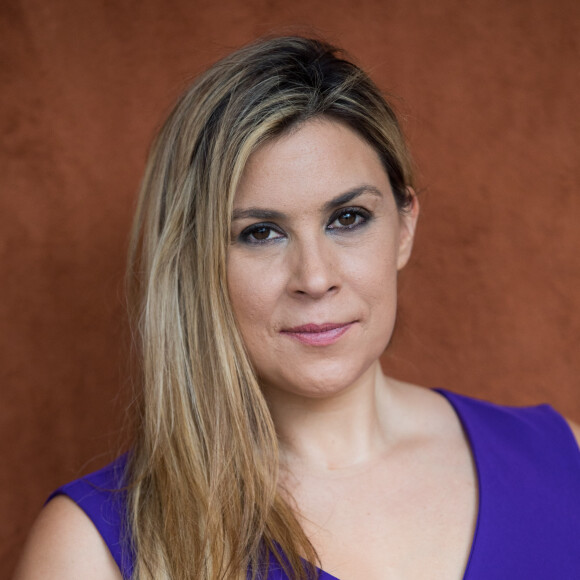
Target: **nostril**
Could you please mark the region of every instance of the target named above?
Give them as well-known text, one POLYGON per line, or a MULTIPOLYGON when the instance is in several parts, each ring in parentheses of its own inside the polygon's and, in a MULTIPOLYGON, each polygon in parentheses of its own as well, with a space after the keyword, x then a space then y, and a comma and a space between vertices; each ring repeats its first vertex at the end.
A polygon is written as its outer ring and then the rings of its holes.
POLYGON ((327 295, 327 294, 336 292, 338 289, 338 285, 331 285, 326 290, 322 290, 314 288, 306 289, 300 289, 298 288, 294 290, 295 294, 302 296, 321 297, 327 295))

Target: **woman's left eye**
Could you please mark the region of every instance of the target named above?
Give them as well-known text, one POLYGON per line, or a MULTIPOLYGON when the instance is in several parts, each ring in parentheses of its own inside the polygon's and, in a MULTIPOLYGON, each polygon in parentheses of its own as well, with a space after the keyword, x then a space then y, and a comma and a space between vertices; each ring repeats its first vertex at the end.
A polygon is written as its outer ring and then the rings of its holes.
POLYGON ((370 217, 370 214, 360 208, 347 208, 343 209, 332 217, 327 229, 336 230, 350 230, 359 227, 368 221, 370 217))

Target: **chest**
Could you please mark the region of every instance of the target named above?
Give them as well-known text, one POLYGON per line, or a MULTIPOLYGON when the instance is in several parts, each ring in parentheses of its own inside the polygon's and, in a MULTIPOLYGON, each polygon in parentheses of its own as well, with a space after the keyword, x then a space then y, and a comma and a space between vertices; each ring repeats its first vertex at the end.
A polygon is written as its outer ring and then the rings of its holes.
POLYGON ((447 462, 422 457, 408 458, 403 462, 390 462, 359 473, 327 478, 304 478, 294 491, 294 496, 300 510, 303 526, 319 555, 322 569, 342 580, 367 579, 448 579, 462 578, 471 547, 477 515, 478 494, 474 468, 468 455, 453 456, 450 452, 447 462))

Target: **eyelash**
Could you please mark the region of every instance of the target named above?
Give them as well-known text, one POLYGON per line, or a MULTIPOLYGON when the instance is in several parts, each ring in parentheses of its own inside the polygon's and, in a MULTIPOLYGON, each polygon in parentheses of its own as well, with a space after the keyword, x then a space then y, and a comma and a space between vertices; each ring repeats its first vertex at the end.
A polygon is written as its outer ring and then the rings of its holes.
MULTIPOLYGON (((341 208, 332 215, 326 227, 332 233, 338 233, 352 231, 364 226, 372 217, 371 213, 364 209, 359 207, 349 207, 345 208, 341 208), (352 213, 355 217, 355 223, 349 225, 335 226, 331 226, 337 220, 352 213)), ((277 226, 267 223, 258 223, 244 229, 239 235, 238 239, 242 242, 251 245, 260 245, 274 242, 282 238, 284 234, 277 226), (267 238, 260 240, 251 237, 261 230, 266 230, 269 232, 267 238), (270 239, 271 232, 279 234, 280 235, 270 239)))
POLYGON ((351 231, 359 228, 369 222, 372 216, 370 212, 360 207, 348 207, 340 209, 332 215, 331 219, 326 229, 341 231, 351 231), (343 225, 339 227, 331 227, 331 224, 335 222, 342 217, 343 217, 349 214, 354 214, 356 222, 350 225, 343 225))

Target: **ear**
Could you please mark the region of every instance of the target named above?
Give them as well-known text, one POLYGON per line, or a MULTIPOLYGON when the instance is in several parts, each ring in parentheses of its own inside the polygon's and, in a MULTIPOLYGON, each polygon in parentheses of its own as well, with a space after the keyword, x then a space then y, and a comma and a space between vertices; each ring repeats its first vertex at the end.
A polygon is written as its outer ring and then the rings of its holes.
POLYGON ((417 221, 419 214, 419 204, 416 193, 412 188, 407 188, 411 197, 411 203, 407 210, 400 214, 399 244, 397 262, 397 269, 400 270, 407 264, 411 254, 417 221))

